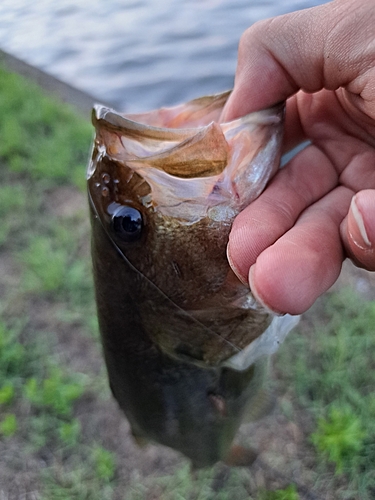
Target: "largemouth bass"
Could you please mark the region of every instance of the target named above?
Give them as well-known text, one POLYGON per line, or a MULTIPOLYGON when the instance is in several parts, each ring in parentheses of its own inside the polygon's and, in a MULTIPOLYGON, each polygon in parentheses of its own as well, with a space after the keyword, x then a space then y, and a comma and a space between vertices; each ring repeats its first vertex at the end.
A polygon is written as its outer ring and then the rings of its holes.
POLYGON ((279 166, 283 126, 284 105, 279 105, 228 123, 219 123, 220 115, 229 93, 196 99, 183 105, 136 115, 122 115, 106 107, 96 106, 92 114, 96 134, 87 176, 92 225, 92 253, 99 325, 111 390, 129 420, 134 437, 140 442, 145 440, 159 443, 181 451, 198 467, 211 465, 220 460, 234 463, 233 455, 244 457, 247 453, 233 453, 232 442, 242 421, 258 404, 261 387, 262 359, 273 353, 295 322, 291 317, 275 317, 258 305, 247 286, 240 282, 230 268, 226 256, 226 246, 234 217, 258 196, 279 166))

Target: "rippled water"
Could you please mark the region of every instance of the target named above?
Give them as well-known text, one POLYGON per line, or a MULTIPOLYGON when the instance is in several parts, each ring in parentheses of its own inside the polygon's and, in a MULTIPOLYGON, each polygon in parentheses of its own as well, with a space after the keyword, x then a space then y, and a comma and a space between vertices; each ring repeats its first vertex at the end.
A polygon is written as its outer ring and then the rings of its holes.
POLYGON ((54 0, 0 0, 0 47, 14 55, 93 95, 126 111, 138 111, 175 103, 205 94, 223 90, 232 87, 236 62, 238 41, 242 32, 257 20, 323 3, 318 0, 152 0, 66 0, 59 2, 54 0))

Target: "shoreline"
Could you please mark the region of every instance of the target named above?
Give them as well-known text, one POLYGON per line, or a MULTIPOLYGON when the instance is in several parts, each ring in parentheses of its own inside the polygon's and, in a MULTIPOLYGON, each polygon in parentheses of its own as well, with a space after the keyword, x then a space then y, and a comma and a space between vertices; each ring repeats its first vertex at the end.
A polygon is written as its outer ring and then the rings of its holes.
POLYGON ((7 70, 18 74, 38 84, 43 91, 55 97, 61 102, 66 103, 74 107, 79 114, 90 120, 92 108, 94 104, 99 103, 106 105, 109 107, 114 107, 109 103, 103 102, 102 100, 85 92, 80 90, 69 84, 20 59, 15 56, 0 49, 0 64, 7 70))

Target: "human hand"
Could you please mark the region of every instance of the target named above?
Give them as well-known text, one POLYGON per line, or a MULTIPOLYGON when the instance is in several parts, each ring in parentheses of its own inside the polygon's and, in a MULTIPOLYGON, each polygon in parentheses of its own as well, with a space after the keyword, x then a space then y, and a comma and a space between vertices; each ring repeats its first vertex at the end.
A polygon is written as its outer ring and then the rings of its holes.
POLYGON ((241 281, 248 282, 256 298, 269 308, 279 313, 299 314, 308 309, 338 278, 344 257, 349 257, 360 267, 375 271, 375 2, 371 0, 335 0, 327 4, 256 23, 244 33, 241 39, 234 89, 223 112, 222 120, 228 121, 287 99, 284 152, 307 140, 312 142, 279 171, 259 198, 238 215, 233 225, 228 247, 228 260, 241 281))

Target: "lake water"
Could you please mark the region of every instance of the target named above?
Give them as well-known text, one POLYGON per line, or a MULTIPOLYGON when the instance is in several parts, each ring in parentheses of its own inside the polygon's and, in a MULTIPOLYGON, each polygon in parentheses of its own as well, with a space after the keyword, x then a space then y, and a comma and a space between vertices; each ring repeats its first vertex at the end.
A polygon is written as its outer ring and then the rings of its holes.
POLYGON ((242 32, 257 20, 325 3, 317 0, 138 0, 44 0, 0 0, 0 48, 88 93, 125 111, 140 111, 184 101, 202 95, 221 91, 232 86, 236 62, 238 42, 242 32))

